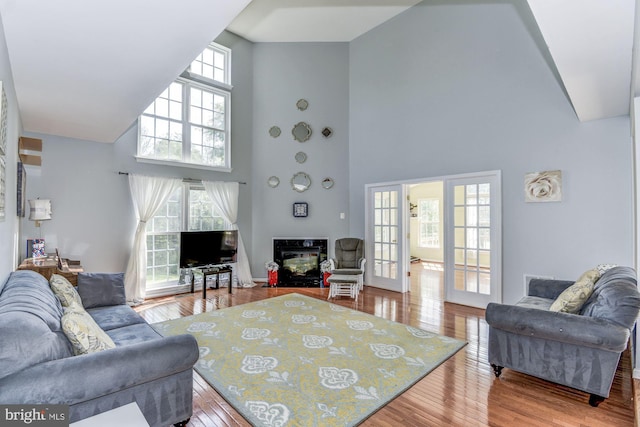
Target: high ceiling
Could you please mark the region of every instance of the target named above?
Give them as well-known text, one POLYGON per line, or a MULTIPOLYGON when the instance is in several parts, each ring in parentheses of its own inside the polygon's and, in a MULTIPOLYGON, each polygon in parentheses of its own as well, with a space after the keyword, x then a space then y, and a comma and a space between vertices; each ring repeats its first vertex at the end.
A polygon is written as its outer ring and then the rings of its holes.
MULTIPOLYGON (((112 143, 133 124, 140 113, 190 62, 206 45, 226 28, 252 42, 306 42, 319 41, 348 42, 418 3, 414 0, 185 0, 178 4, 171 0, 59 0, 52 2, 37 0, 0 0, 0 9, 24 131, 112 143)), ((639 20, 636 16, 636 0, 528 0, 529 6, 547 45, 560 79, 579 119, 584 121, 629 114, 631 100, 639 91, 640 79, 635 72, 633 52, 639 46, 634 41, 634 29, 639 20)))

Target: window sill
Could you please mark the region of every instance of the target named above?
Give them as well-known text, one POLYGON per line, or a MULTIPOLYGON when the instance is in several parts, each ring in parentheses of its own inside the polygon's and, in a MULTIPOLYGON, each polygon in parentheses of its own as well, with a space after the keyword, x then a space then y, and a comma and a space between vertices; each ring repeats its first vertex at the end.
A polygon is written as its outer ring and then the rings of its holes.
POLYGON ((183 167, 195 169, 224 172, 231 172, 233 168, 227 167, 209 166, 201 164, 181 162, 177 161, 163 160, 143 157, 139 156, 135 156, 137 161, 143 163, 148 163, 161 165, 177 167, 183 167))

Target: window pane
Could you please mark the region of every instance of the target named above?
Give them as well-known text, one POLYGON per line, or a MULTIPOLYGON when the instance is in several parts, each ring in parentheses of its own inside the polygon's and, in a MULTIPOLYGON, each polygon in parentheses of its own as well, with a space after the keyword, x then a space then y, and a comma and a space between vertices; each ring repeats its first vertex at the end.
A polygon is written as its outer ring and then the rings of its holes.
MULTIPOLYGON (((230 161, 229 132, 226 125, 229 121, 228 110, 230 99, 230 92, 203 83, 181 78, 171 84, 143 113, 139 122, 140 127, 137 154, 142 157, 200 164, 216 167, 231 167, 230 161), (197 135, 190 135, 191 131, 195 131, 197 135), (196 127, 184 126, 190 123, 196 127)), ((229 83, 227 69, 231 52, 226 49, 212 44, 203 51, 192 63, 189 69, 191 73, 200 74, 209 78, 214 78, 214 74, 219 73, 224 83, 229 83)))

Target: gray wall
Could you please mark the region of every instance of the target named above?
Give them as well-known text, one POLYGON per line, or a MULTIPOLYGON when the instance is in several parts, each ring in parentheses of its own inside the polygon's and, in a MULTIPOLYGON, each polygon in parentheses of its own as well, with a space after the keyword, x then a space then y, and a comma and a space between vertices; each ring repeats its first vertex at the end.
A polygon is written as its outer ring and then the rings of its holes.
POLYGON ((333 241, 337 238, 348 236, 349 201, 348 164, 349 125, 348 108, 348 45, 344 43, 269 43, 254 45, 254 115, 253 130, 255 140, 253 150, 253 247, 249 256, 252 262, 252 271, 255 277, 267 277, 264 263, 272 258, 272 237, 329 237, 329 253, 333 253, 333 241), (290 180, 293 174, 300 171, 308 173, 312 181, 311 188, 301 194, 291 189, 290 180), (311 139, 303 143, 294 141, 291 132, 294 125, 301 121, 308 123, 312 129, 311 139), (293 218, 292 213, 293 202, 308 202, 310 215, 306 218, 293 218), (319 182, 326 177, 334 178, 335 184, 331 190, 322 189, 319 182), (276 188, 267 187, 267 180, 271 175, 280 177, 280 185, 276 188), (296 107, 297 99, 305 98, 310 104, 306 111, 299 111, 296 107), (282 133, 278 138, 269 137, 268 130, 275 125, 281 127, 282 133), (307 154, 306 162, 298 165, 293 156, 300 150, 307 154), (319 133, 326 126, 332 128, 335 134, 327 139, 319 133), (339 213, 345 213, 346 218, 341 221, 339 213))
POLYGON ((16 191, 18 152, 18 139, 21 134, 22 128, 10 65, 3 26, 0 20, 0 80, 7 98, 8 107, 7 112, 7 129, 6 138, 7 150, 5 156, 5 219, 0 222, 0 288, 10 273, 18 264, 18 246, 20 230, 20 224, 16 211, 16 191))
MULTIPOLYGON (((252 138, 252 129, 244 123, 252 122, 252 44, 229 33, 223 33, 216 41, 233 49, 232 82, 234 86, 232 97, 232 116, 238 118, 232 124, 233 147, 232 152, 233 169, 231 173, 215 172, 179 167, 172 168, 151 164, 136 162, 137 122, 113 144, 74 140, 55 136, 32 134, 28 135, 43 139, 43 163, 41 169, 27 178, 27 194, 29 198, 50 198, 52 202, 52 220, 43 222, 41 229, 48 251, 53 251, 57 247, 63 256, 73 259, 80 259, 86 271, 124 271, 129 255, 136 224, 126 176, 117 175, 119 171, 157 176, 186 177, 197 179, 229 181, 244 181, 249 184, 240 186, 239 213, 238 221, 246 246, 251 246, 252 138)), ((24 219, 20 253, 24 257, 25 239, 39 235, 32 222, 24 219)))
MULTIPOLYGON (((271 258, 271 237, 336 237, 364 235, 364 184, 499 169, 503 172, 503 273, 505 302, 513 302, 523 294, 523 273, 550 275, 571 279, 601 261, 633 265, 632 175, 630 125, 628 116, 580 124, 564 94, 527 10, 505 2, 460 1, 423 3, 348 44, 252 44, 225 32, 218 41, 233 48, 233 172, 229 174, 177 168, 167 173, 163 167, 135 162, 136 127, 129 130, 114 144, 76 141, 44 135, 44 158, 40 176, 28 176, 27 196, 53 199, 54 218, 43 225, 44 237, 69 257, 81 259, 89 271, 123 271, 135 224, 126 178, 116 175, 117 171, 249 182, 241 188, 239 222, 248 251, 254 277, 265 277, 264 262, 271 258), (560 203, 524 204, 523 177, 526 172, 562 169, 565 199, 560 203), (297 171, 310 173, 313 183, 309 191, 299 194, 290 189, 289 178, 297 171), (309 143, 292 141, 290 129, 299 121, 307 121, 315 131, 309 143), (309 202, 309 218, 292 218, 292 203, 298 201, 309 202), (327 175, 337 182, 332 190, 323 190, 318 182, 327 175), (272 190, 265 183, 270 175, 280 176, 281 186, 272 190), (334 137, 325 140, 318 132, 324 125, 334 128, 334 137), (301 113, 294 106, 299 97, 309 100, 309 109, 301 113), (275 140, 266 133, 273 124, 282 128, 282 135, 275 140), (297 151, 307 152, 308 161, 300 166, 293 157, 297 151)), ((14 211, 15 165, 8 164, 7 211, 14 211)), ((9 218, 0 225, 0 237, 12 240, 19 227, 9 218)), ((1 246, 0 273, 6 275, 13 266, 7 260, 13 251, 1 246)), ((20 241, 35 235, 32 223, 24 219, 20 241)), ((0 74, 8 74, 7 51, 0 46, 0 74)), ((18 137, 19 120, 13 116, 14 139, 18 137)))
POLYGON ((633 266, 632 149, 628 116, 580 124, 539 47, 539 36, 529 24, 528 11, 516 8, 508 2, 457 1, 452 4, 426 1, 350 43, 350 164, 350 230, 352 235, 364 236, 364 184, 498 169, 502 170, 503 208, 503 264, 504 302, 513 302, 523 295, 523 273, 541 274, 571 279, 602 261, 633 266), (526 204, 523 200, 523 177, 528 172, 562 169, 564 198, 561 203, 526 204))

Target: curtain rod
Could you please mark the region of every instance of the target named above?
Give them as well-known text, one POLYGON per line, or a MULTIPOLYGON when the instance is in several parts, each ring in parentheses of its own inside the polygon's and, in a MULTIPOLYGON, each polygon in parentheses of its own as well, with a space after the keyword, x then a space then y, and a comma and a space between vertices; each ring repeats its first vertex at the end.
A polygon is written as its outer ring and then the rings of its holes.
MULTIPOLYGON (((202 183, 203 180, 201 179, 187 178, 182 178, 183 182, 196 183, 202 183)), ((125 172, 119 171, 118 174, 121 175, 127 175, 128 177, 129 173, 127 172, 125 172)), ((240 184, 245 185, 248 183, 244 182, 237 182, 240 184)))

